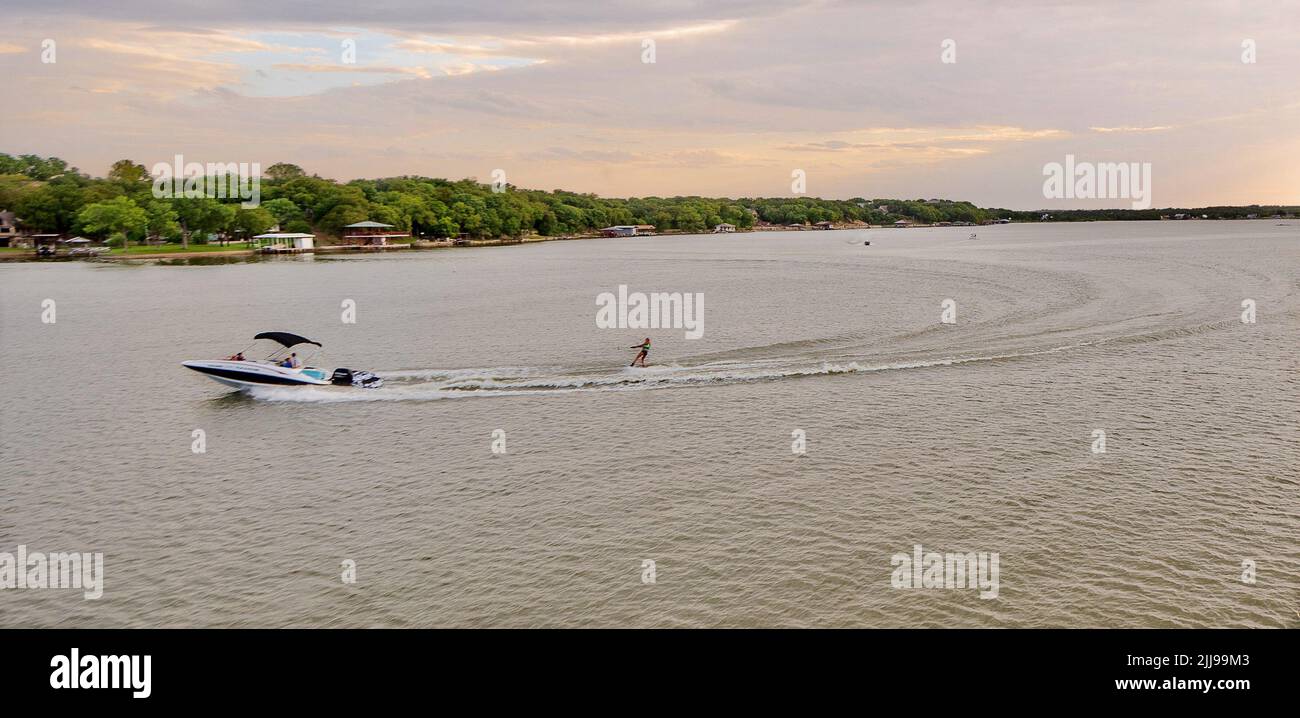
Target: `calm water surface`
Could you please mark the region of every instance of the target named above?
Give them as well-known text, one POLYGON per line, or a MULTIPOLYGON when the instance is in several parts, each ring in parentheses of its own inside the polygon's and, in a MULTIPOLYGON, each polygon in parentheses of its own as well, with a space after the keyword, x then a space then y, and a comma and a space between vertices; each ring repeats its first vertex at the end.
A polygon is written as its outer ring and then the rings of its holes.
POLYGON ((210 264, 75 262, 0 265, 0 345, 5 399, 0 405, 0 550, 103 551, 105 596, 86 602, 78 591, 0 591, 0 626, 1300 626, 1300 225, 1258 221, 1015 225, 967 228, 599 240, 344 258, 321 257, 210 264), (319 365, 373 369, 389 380, 382 390, 281 388, 243 396, 180 367, 181 360, 229 355, 262 330, 298 331, 325 344, 319 365), (595 295, 617 289, 705 293, 705 336, 686 341, 681 330, 652 330, 651 369, 625 369, 645 331, 597 329, 595 295), (925 549, 999 553, 1000 595, 983 601, 974 590, 891 589, 891 555, 925 549), (57 324, 40 322, 44 298, 57 300, 57 324), (957 302, 957 324, 939 323, 943 300, 957 302), (1239 321, 1245 298, 1257 302, 1257 324, 1239 321), (339 580, 343 559, 357 562, 356 584, 339 580), (356 324, 339 320, 344 299, 357 302, 356 324), (656 561, 656 584, 641 583, 644 559, 656 561), (807 453, 791 453, 793 431, 806 431, 807 453), (194 429, 206 432, 207 453, 191 453, 194 429), (1095 429, 1106 431, 1106 454, 1092 453, 1095 429), (1256 562, 1256 584, 1241 581, 1244 560, 1256 562), (491 451, 495 429, 506 432, 506 454, 491 451))

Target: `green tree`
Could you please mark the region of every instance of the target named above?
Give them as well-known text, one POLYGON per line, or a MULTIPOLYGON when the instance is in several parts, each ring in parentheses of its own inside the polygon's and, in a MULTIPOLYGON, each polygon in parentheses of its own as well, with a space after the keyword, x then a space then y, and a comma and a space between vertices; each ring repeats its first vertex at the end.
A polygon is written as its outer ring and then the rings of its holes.
POLYGON ((283 227, 292 220, 302 218, 302 210, 289 199, 281 197, 261 203, 261 207, 269 212, 274 216, 276 223, 283 227))
POLYGON ((18 205, 27 194, 34 191, 39 187, 38 183, 21 174, 0 174, 0 210, 7 209, 12 209, 18 205))
POLYGON ((5 154, 0 154, 0 174, 20 174, 31 179, 43 181, 68 173, 77 174, 76 168, 69 168, 65 161, 54 157, 44 158, 34 155, 22 155, 15 157, 5 154))
POLYGON ((225 205, 214 199, 205 197, 197 198, 181 198, 173 200, 173 205, 177 213, 180 226, 183 247, 188 248, 192 234, 199 233, 202 237, 207 234, 221 231, 229 225, 235 212, 234 205, 225 205))
POLYGON ((276 163, 267 168, 266 173, 266 177, 272 180, 279 181, 283 181, 306 176, 305 171, 297 165, 288 163, 276 163))
POLYGON ((234 232, 242 234, 248 238, 264 233, 277 222, 274 215, 263 206, 252 208, 241 208, 236 211, 231 224, 231 228, 234 232))
POLYGON ((39 231, 65 233, 71 231, 80 210, 88 203, 87 180, 77 175, 65 174, 21 195, 13 209, 28 227, 39 231))
POLYGON ((149 215, 131 199, 124 197, 118 197, 113 199, 88 205, 79 212, 77 218, 80 225, 85 231, 96 234, 109 233, 121 233, 124 238, 123 246, 127 246, 131 235, 141 236, 149 228, 149 215))
POLYGON ((148 203, 145 208, 148 219, 147 226, 147 236, 152 239, 162 240, 179 236, 181 231, 178 219, 178 215, 171 203, 163 200, 155 200, 148 203))
POLYGON ((142 200, 146 195, 151 193, 153 181, 147 169, 143 165, 135 163, 127 159, 116 161, 111 167, 107 177, 108 181, 116 185, 122 192, 136 200, 142 200))

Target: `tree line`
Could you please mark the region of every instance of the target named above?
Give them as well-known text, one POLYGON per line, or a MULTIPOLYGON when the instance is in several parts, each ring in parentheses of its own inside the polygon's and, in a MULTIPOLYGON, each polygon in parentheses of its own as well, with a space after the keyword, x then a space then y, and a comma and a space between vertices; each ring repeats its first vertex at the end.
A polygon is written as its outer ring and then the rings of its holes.
MULTIPOLYGON (((261 201, 259 207, 241 208, 239 197, 157 198, 153 178, 145 166, 126 159, 114 163, 104 178, 91 177, 58 158, 0 154, 0 208, 14 211, 26 231, 83 234, 120 244, 127 241, 207 242, 212 238, 248 238, 278 226, 280 230, 338 237, 346 225, 365 220, 384 222, 416 237, 510 238, 526 235, 561 236, 589 233, 611 225, 648 224, 660 231, 702 232, 724 223, 746 230, 758 224, 802 225, 820 222, 890 224, 901 219, 920 224, 944 222, 1039 221, 1043 213, 980 208, 970 203, 945 200, 863 199, 836 200, 808 197, 726 199, 692 196, 627 198, 606 198, 587 193, 522 189, 507 184, 502 192, 476 181, 410 176, 342 182, 310 174, 295 164, 278 163, 267 168, 260 180, 261 201)), ((1193 210, 1074 210, 1049 212, 1053 220, 1152 219, 1178 211, 1219 218, 1297 209, 1295 208, 1205 208, 1193 210)))

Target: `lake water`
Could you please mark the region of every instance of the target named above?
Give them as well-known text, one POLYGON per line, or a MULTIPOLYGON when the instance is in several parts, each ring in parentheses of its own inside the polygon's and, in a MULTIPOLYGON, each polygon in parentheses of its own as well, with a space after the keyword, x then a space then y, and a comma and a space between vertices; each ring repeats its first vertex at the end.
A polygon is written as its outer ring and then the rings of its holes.
POLYGON ((0 406, 0 550, 103 552, 104 597, 85 601, 78 590, 0 590, 0 626, 1117 626, 1300 626, 1300 221, 1008 225, 967 229, 876 230, 594 240, 378 255, 193 263, 68 262, 0 265, 0 350, 5 398, 0 406), (231 355, 263 330, 295 331, 325 344, 318 366, 371 369, 388 379, 383 389, 286 388, 241 395, 181 367, 181 360, 231 355), (704 293, 704 336, 686 340, 683 330, 598 329, 596 295, 628 290, 704 293), (997 598, 970 588, 893 588, 891 556, 924 551, 998 554, 997 598), (645 335, 653 337, 649 369, 626 369, 645 335), (1255 300, 1257 323, 1242 323, 1243 299, 1255 300), (56 323, 42 323, 42 300, 54 299, 56 323), (343 560, 355 561, 356 583, 341 580, 343 560), (940 322, 946 299, 955 303, 956 324, 940 322), (347 299, 356 302, 355 324, 341 321, 347 299), (195 429, 204 432, 206 453, 192 451, 195 429))

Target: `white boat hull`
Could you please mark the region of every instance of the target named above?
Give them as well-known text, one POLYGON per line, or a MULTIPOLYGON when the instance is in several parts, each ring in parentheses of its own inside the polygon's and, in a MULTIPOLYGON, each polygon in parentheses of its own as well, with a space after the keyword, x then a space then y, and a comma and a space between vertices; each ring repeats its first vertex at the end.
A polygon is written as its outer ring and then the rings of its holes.
POLYGON ((270 362, 257 361, 209 360, 182 361, 182 365, 224 385, 240 389, 259 387, 308 386, 327 386, 332 383, 321 370, 311 367, 296 368, 282 367, 270 362))

